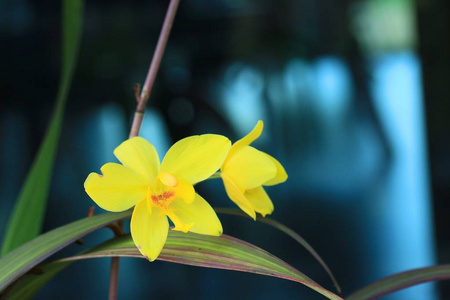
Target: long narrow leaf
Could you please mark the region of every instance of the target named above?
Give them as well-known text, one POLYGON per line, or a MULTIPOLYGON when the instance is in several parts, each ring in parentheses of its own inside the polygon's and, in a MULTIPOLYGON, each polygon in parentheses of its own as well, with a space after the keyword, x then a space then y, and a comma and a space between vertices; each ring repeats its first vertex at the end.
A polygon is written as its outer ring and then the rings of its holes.
POLYGON ((40 233, 44 216, 52 172, 62 124, 64 109, 74 71, 81 33, 83 0, 63 0, 63 36, 62 73, 57 95, 55 109, 52 118, 45 136, 34 162, 29 172, 9 220, 7 229, 1 250, 0 257, 35 237, 40 233))
POLYGON ((0 259, 0 291, 3 291, 7 286, 41 262, 52 254, 77 240, 87 234, 108 224, 131 216, 131 210, 119 213, 107 213, 76 221, 53 230, 41 235, 10 252, 0 259))
POLYGON ((39 291, 44 285, 61 271, 71 264, 73 262, 53 262, 40 265, 36 268, 34 273, 29 273, 22 277, 8 287, 3 293, 3 295, 0 294, 0 299, 15 300, 23 300, 32 299, 39 291))
POLYGON ((349 300, 372 299, 376 299, 399 290, 423 283, 434 281, 446 280, 450 280, 450 265, 439 265, 437 266, 429 267, 417 269, 400 273, 384 278, 373 283, 354 293, 347 298, 349 300))
MULTIPOLYGON (((331 299, 341 299, 340 297, 325 289, 297 270, 283 261, 261 249, 253 245, 229 236, 213 237, 189 233, 187 234, 171 231, 158 260, 197 266, 246 272, 259 274, 281 278, 301 283, 331 299)), ((129 236, 111 240, 79 255, 45 264, 37 267, 43 274, 28 274, 16 283, 7 293, 8 299, 31 299, 39 289, 72 261, 81 259, 117 256, 143 258, 129 236)))
MULTIPOLYGON (((323 288, 306 276, 280 259, 253 245, 229 236, 215 237, 171 231, 158 260, 197 266, 238 271, 253 273, 276 277, 301 283, 315 290, 330 299, 341 299, 340 297, 323 288)), ((31 299, 39 290, 46 283, 69 264, 76 260, 91 258, 110 257, 117 256, 143 258, 128 235, 108 241, 90 250, 78 255, 37 266, 40 274, 28 274, 15 283, 6 293, 9 300, 18 300, 31 299)))
MULTIPOLYGON (((239 271, 259 274, 281 278, 301 283, 330 299, 343 299, 322 287, 305 275, 280 259, 253 245, 238 239, 225 235, 219 237, 215 237, 190 233, 187 234, 174 231, 170 231, 169 236, 158 260, 203 267, 239 271)), ((95 248, 87 253, 62 260, 61 262, 88 258, 121 256, 119 257, 132 257, 143 258, 129 235, 121 238, 112 240, 95 248)))
MULTIPOLYGON (((273 227, 283 232, 292 238, 305 248, 319 263, 324 269, 327 273, 332 281, 338 292, 341 293, 341 289, 336 279, 330 269, 324 261, 314 249, 307 241, 294 231, 286 226, 277 221, 267 217, 263 217, 257 216, 257 221, 264 223, 273 227)), ((240 216, 244 217, 249 218, 248 215, 237 209, 223 208, 213 208, 217 213, 224 214, 240 216)))

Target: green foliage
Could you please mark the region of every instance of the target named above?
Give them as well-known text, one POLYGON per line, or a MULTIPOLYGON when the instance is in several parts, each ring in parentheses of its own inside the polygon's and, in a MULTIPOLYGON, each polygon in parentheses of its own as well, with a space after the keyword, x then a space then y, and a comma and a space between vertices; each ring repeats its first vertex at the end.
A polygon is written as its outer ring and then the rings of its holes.
POLYGON ((35 237, 40 233, 45 212, 52 171, 54 163, 63 120, 64 109, 75 67, 81 34, 83 0, 63 0, 63 8, 62 73, 57 95, 55 109, 45 137, 21 191, 8 224, 0 254, 2 256, 35 237))
MULTIPOLYGON (((8 299, 28 299, 34 296, 39 290, 44 285, 60 271, 69 265, 72 261, 81 259, 118 256, 143 258, 130 236, 110 240, 82 254, 72 257, 37 266, 42 261, 49 256, 85 235, 110 223, 126 218, 131 215, 131 211, 119 213, 108 213, 80 220, 53 230, 36 238, 8 254, 0 260, 0 291, 6 292, 8 299)), ((322 287, 294 268, 278 258, 253 245, 229 236, 216 237, 171 231, 169 235, 165 246, 158 258, 160 260, 189 265, 254 273, 281 278, 301 283, 331 299, 341 299, 340 297, 322 287)), ((433 281, 450 279, 450 265, 443 265, 414 270, 397 274, 380 280, 358 291, 346 298, 351 300, 366 299, 374 299, 417 284, 433 281)))
POLYGON ((111 223, 131 216, 131 210, 119 213, 107 213, 83 219, 77 221, 58 228, 41 235, 10 252, 0 259, 0 291, 2 291, 14 281, 48 257, 54 253, 87 234, 111 223))
POLYGON ((385 295, 416 285, 427 282, 443 280, 447 280, 450 279, 450 265, 439 265, 437 266, 429 267, 417 269, 396 274, 379 280, 350 295, 350 296, 345 299, 351 300, 368 299, 377 299, 385 295))
MULTIPOLYGON (((170 231, 164 248, 159 256, 158 260, 196 266, 253 273, 276 277, 301 283, 307 286, 330 299, 341 299, 340 297, 323 288, 308 277, 278 258, 253 245, 235 238, 225 235, 217 237, 188 233, 183 233, 175 231, 170 231)), ((124 236, 104 243, 83 254, 50 263, 37 268, 45 272, 41 275, 28 274, 12 289, 8 295, 11 299, 24 299, 32 297, 38 289, 55 275, 71 261, 90 258, 109 257, 114 256, 144 258, 139 252, 130 236, 124 236)))
POLYGON ((6 298, 9 300, 19 300, 32 299, 47 282, 61 271, 71 264, 71 262, 53 262, 38 266, 34 273, 29 273, 22 277, 5 291, 6 298))

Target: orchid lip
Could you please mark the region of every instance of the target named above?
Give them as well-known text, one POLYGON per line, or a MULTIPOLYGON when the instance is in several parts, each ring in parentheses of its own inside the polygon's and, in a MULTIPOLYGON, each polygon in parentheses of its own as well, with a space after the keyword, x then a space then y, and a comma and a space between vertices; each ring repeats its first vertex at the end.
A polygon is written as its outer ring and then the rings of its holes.
POLYGON ((156 195, 152 194, 151 193, 150 198, 155 205, 165 210, 169 209, 170 204, 173 202, 175 193, 173 190, 168 190, 170 191, 166 191, 161 194, 156 195))

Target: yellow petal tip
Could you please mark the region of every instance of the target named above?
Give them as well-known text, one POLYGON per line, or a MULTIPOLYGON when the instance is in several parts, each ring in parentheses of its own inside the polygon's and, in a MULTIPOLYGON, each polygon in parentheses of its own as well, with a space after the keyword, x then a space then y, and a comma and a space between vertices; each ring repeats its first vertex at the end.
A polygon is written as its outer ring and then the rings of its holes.
POLYGON ((172 230, 176 231, 180 231, 184 233, 186 233, 193 227, 194 223, 190 223, 188 224, 178 224, 178 226, 175 226, 172 230))
POLYGON ((271 214, 273 212, 260 212, 260 213, 262 217, 266 217, 266 216, 271 214))
POLYGON ((142 256, 146 259, 151 262, 155 260, 158 257, 151 257, 145 253, 143 251, 143 247, 140 245, 136 245, 137 248, 140 252, 142 256))
POLYGON ((86 179, 84 183, 84 188, 86 191, 89 187, 89 185, 93 179, 93 178, 97 176, 100 177, 100 175, 94 172, 93 172, 89 174, 86 179))
POLYGON ((246 215, 250 215, 248 216, 251 217, 255 222, 256 220, 256 212, 254 210, 250 211, 248 210, 243 211, 248 214, 246 215))

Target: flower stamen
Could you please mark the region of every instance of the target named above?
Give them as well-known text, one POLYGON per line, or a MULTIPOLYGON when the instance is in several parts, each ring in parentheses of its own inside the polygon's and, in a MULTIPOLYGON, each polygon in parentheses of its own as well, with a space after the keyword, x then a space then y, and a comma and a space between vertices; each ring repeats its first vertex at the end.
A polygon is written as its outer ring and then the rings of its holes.
POLYGON ((167 210, 170 206, 174 199, 175 191, 171 190, 167 191, 166 191, 161 194, 157 195, 151 194, 150 197, 154 204, 159 207, 165 210, 167 210))

